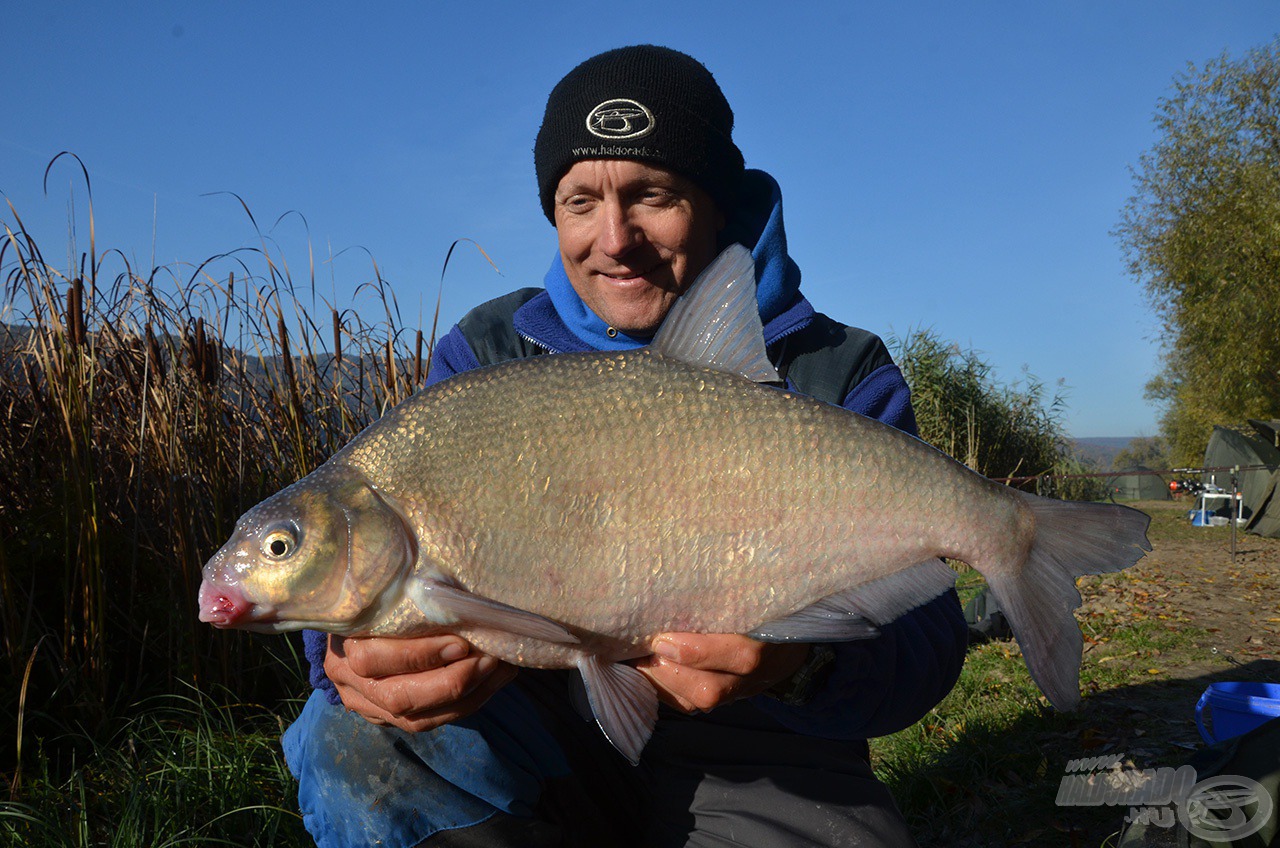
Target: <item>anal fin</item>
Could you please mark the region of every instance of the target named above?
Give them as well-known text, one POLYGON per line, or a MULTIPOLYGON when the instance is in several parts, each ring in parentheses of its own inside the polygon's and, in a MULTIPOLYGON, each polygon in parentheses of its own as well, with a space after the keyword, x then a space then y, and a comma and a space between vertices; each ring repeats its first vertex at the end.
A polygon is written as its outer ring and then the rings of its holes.
POLYGON ((846 595, 852 593, 838 593, 818 601, 786 617, 762 623, 746 635, 763 642, 842 642, 875 637, 879 632, 878 628, 861 613, 846 595))
POLYGON ((657 718, 658 706, 657 694, 649 680, 635 668, 624 664, 607 662, 592 654, 586 654, 579 660, 578 664, 592 711, 598 725, 615 748, 634 765, 638 764, 643 750, 651 735, 657 718))
POLYGON ((875 637, 879 631, 877 626, 889 623, 902 615, 942 594, 954 585, 955 575, 951 568, 937 558, 826 597, 786 617, 763 623, 747 634, 753 638, 768 642, 836 642, 875 637))

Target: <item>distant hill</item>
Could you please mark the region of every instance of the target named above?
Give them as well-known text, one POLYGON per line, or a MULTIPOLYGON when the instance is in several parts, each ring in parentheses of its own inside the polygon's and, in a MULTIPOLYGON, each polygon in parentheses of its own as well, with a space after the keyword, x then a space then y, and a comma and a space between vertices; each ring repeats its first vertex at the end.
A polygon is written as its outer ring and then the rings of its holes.
POLYGON ((1130 443, 1134 437, 1093 437, 1075 439, 1071 440, 1076 454, 1084 461, 1093 465, 1102 470, 1109 470, 1116 455, 1130 443))

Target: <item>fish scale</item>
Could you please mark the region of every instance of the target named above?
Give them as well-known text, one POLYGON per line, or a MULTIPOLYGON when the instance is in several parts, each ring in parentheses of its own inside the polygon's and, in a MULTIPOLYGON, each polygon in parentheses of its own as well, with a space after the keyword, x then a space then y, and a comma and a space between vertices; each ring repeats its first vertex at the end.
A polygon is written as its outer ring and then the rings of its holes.
POLYGON ((880 626, 950 589, 955 576, 937 557, 959 558, 981 571, 1007 616, 1036 683, 1063 709, 1078 703, 1081 636, 1071 611, 1080 604, 1075 576, 1127 568, 1148 550, 1146 515, 1120 506, 1052 501, 997 485, 913 437, 860 415, 765 384, 778 378, 765 353, 749 252, 737 245, 724 252, 675 305, 651 347, 633 351, 540 356, 463 373, 418 393, 371 425, 317 471, 245 514, 232 538, 205 566, 200 617, 218 626, 273 631, 310 627, 346 634, 405 635, 429 631, 457 633, 482 651, 524 666, 579 668, 598 724, 619 750, 636 763, 656 717, 656 696, 647 679, 623 661, 648 654, 652 638, 663 632, 743 633, 768 641, 836 641, 873 637, 880 626))

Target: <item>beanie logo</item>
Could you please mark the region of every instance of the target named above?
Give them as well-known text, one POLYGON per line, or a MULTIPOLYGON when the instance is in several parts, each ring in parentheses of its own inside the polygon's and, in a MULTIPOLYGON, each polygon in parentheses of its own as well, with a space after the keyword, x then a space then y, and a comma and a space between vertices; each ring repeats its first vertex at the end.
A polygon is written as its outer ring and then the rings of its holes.
POLYGON ((600 138, 615 140, 640 138, 649 134, 656 128, 656 121, 652 112, 644 105, 634 100, 618 98, 605 101, 596 106, 587 116, 586 125, 589 132, 600 138))

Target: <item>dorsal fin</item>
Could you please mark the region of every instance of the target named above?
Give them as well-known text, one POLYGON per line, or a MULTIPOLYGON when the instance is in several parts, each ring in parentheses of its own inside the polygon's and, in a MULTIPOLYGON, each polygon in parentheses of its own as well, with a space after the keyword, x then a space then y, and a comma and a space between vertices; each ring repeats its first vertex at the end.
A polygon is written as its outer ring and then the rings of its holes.
POLYGON ((756 295, 755 266, 751 252, 739 243, 727 248, 700 274, 686 293, 677 300, 659 329, 650 347, 656 353, 689 363, 740 375, 757 382, 773 382, 782 380, 767 357, 756 295))

